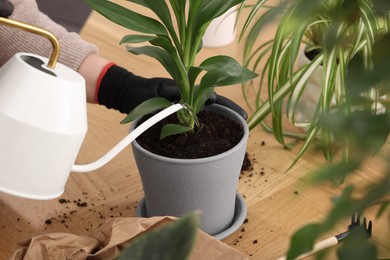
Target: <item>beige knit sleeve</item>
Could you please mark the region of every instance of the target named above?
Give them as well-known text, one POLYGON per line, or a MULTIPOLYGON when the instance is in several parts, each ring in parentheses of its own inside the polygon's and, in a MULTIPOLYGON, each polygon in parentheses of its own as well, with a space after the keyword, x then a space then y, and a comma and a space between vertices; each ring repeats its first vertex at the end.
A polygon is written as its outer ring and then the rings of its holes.
MULTIPOLYGON (((88 43, 82 39, 77 33, 69 32, 64 28, 53 21, 46 15, 40 12, 36 3, 35 0, 11 0, 14 6, 14 13, 10 18, 34 25, 45 29, 54 34, 60 42, 60 53, 59 62, 77 71, 85 58, 91 53, 97 53, 98 51, 95 45, 88 43)), ((51 44, 47 39, 18 29, 4 26, 0 26, 0 67, 17 52, 27 52, 32 53, 46 57, 49 57, 52 49, 51 44)))

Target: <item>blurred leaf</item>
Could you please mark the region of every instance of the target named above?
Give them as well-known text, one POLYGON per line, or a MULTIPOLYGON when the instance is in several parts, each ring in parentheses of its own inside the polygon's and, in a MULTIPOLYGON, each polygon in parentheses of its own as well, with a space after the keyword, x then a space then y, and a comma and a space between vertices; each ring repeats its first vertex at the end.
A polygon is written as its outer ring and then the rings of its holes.
POLYGON ((340 259, 351 259, 358 260, 377 259, 377 251, 375 247, 367 237, 366 232, 362 226, 357 226, 359 227, 354 228, 350 231, 350 235, 345 239, 341 245, 337 250, 337 254, 340 259))
POLYGON ((376 182, 372 185, 370 185, 366 193, 359 201, 359 207, 361 208, 357 209, 361 211, 366 208, 370 207, 376 203, 382 198, 384 198, 390 194, 390 173, 388 168, 386 172, 386 173, 383 178, 382 178, 376 182))
POLYGON ((352 195, 355 188, 352 184, 343 189, 341 195, 340 195, 331 199, 334 205, 328 214, 326 218, 322 223, 323 231, 328 231, 335 226, 338 221, 347 217, 349 220, 351 215, 358 211, 357 207, 357 201, 353 199, 352 195))
POLYGON ((297 0, 296 15, 292 18, 296 19, 296 23, 303 22, 301 21, 308 18, 306 17, 313 17, 314 14, 321 13, 320 10, 323 10, 324 1, 322 0, 297 0))
POLYGON ((336 164, 331 164, 321 167, 308 176, 308 180, 314 182, 332 181, 336 180, 340 178, 340 176, 343 176, 356 170, 360 167, 361 163, 360 161, 349 161, 347 162, 343 162, 336 164))
POLYGON ((343 140, 347 139, 349 144, 356 155, 359 155, 361 152, 372 155, 378 152, 382 148, 386 141, 390 131, 390 114, 386 113, 382 114, 374 114, 370 111, 365 110, 363 111, 355 111, 345 117, 335 113, 329 114, 325 114, 320 117, 320 124, 332 130, 333 133, 338 140, 343 140))
POLYGON ((373 4, 375 7, 376 14, 381 15, 386 15, 390 10, 390 1, 382 0, 372 0, 373 4))
POLYGON ((184 133, 193 130, 193 128, 181 125, 173 124, 168 124, 164 125, 161 131, 160 138, 161 139, 163 139, 169 136, 184 133))
POLYGON ((351 60, 348 71, 346 77, 346 86, 353 97, 357 96, 366 91, 373 86, 383 81, 390 79, 390 73, 388 73, 388 69, 390 66, 390 52, 388 51, 390 44, 390 35, 384 35, 381 39, 374 43, 372 57, 373 69, 366 69, 362 55, 357 55, 351 60))
POLYGON ((159 109, 167 108, 168 107, 172 105, 172 103, 166 99, 161 97, 157 97, 146 100, 142 103, 132 110, 121 122, 121 124, 123 124, 128 123, 148 114, 149 114, 159 109))
POLYGON ((390 203, 390 201, 385 201, 381 203, 380 208, 379 208, 376 216, 377 218, 381 217, 388 207, 390 203))
POLYGON ((298 256, 302 254, 311 250, 313 246, 316 239, 325 232, 331 230, 339 220, 351 215, 352 213, 356 211, 356 202, 352 198, 353 186, 349 186, 344 189, 342 194, 334 202, 334 206, 326 217, 322 223, 316 223, 307 225, 299 229, 294 234, 291 239, 289 250, 287 254, 287 259, 294 259, 298 256))
POLYGON ((321 225, 319 224, 309 224, 297 230, 294 234, 291 239, 291 242, 287 256, 287 260, 290 259, 294 259, 300 255, 311 250, 313 247, 315 241, 320 234, 321 232, 321 225))
POLYGON ((190 215, 154 230, 146 232, 132 240, 126 249, 123 250, 118 260, 125 260, 129 259, 134 260, 178 260, 189 259, 190 254, 196 239, 198 220, 196 216, 190 215))

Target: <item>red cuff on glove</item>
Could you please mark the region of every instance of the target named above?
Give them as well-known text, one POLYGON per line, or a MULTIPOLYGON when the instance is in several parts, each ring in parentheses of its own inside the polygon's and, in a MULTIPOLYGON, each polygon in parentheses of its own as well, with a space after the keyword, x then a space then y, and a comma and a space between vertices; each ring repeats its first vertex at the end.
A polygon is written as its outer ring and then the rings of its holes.
POLYGON ((100 104, 100 103, 98 99, 98 93, 101 83, 102 80, 105 75, 110 68, 116 64, 113 62, 109 62, 103 67, 102 71, 101 71, 96 84, 95 91, 95 99, 96 103, 100 104))

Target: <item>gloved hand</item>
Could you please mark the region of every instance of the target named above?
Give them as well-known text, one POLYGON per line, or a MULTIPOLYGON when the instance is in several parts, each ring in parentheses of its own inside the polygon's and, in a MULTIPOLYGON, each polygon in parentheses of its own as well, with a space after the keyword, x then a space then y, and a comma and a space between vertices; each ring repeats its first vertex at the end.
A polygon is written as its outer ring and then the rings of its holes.
POLYGON ((0 0, 0 17, 4 17, 6 18, 12 15, 14 8, 11 2, 10 2, 6 0, 0 0))
MULTIPOLYGON (((137 76, 123 68, 113 65, 106 71, 101 80, 97 95, 98 99, 98 103, 104 105, 108 108, 112 108, 118 110, 123 113, 128 113, 144 101, 153 97, 163 97, 173 102, 177 102, 180 98, 178 90, 173 80, 165 78, 151 78, 149 79, 137 76)), ((230 108, 234 110, 238 113, 245 119, 247 119, 247 113, 242 108, 232 101, 222 96, 221 97, 214 92, 207 102, 207 104, 217 103, 230 108)))

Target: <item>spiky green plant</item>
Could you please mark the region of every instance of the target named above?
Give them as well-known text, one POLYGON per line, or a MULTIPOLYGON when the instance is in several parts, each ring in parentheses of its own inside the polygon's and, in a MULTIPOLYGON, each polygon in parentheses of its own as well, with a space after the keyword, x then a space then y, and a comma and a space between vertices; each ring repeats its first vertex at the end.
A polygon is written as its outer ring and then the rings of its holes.
MULTIPOLYGON (((346 73, 351 60, 358 56, 362 57, 367 67, 371 67, 371 59, 372 47, 376 39, 389 29, 389 19, 387 15, 377 13, 373 0, 329 0, 321 1, 317 0, 309 1, 304 0, 284 1, 275 7, 265 6, 266 1, 258 0, 247 19, 241 37, 247 33, 244 56, 246 66, 250 66, 255 71, 260 69, 261 61, 266 65, 260 70, 261 77, 260 84, 257 89, 257 97, 253 115, 249 118, 248 123, 250 130, 260 124, 272 131, 277 141, 285 146, 290 147, 285 139, 285 135, 305 139, 295 162, 299 159, 313 142, 320 136, 325 159, 332 161, 334 154, 331 135, 328 127, 319 125, 319 114, 335 111, 347 115, 359 107, 378 107, 381 92, 371 89, 361 95, 360 103, 352 106, 339 106, 348 94, 345 84, 346 73), (295 134, 284 131, 283 115, 287 115, 290 122, 294 123, 297 108, 302 100, 302 95, 310 77, 322 66, 322 84, 321 93, 310 121, 306 126, 308 130, 303 134, 295 134), (276 17, 280 18, 274 37, 260 46, 256 46, 256 39, 261 36, 262 30, 267 23, 276 17), (296 68, 298 53, 303 50, 310 51, 315 50, 318 54, 306 64, 296 68), (272 114, 272 126, 267 125, 264 120, 270 114, 272 114), (262 96, 262 88, 267 79, 267 96, 262 96), (264 14, 260 16, 255 15, 263 7, 267 8, 264 14)), ((348 146, 344 144, 343 155, 347 161, 349 152, 348 146)), ((245 94, 248 83, 243 88, 245 94)))
MULTIPOLYGON (((215 87, 227 86, 241 83, 254 78, 256 74, 243 67, 235 60, 228 56, 216 56, 208 58, 199 65, 195 65, 195 59, 202 46, 202 37, 212 20, 220 16, 233 7, 243 2, 244 0, 129 0, 128 1, 142 6, 150 10, 157 16, 159 20, 133 11, 122 6, 107 0, 85 0, 92 8, 113 22, 142 34, 135 34, 124 36, 120 44, 126 44, 127 51, 136 55, 147 55, 159 61, 175 81, 181 97, 180 101, 188 110, 180 110, 178 114, 181 125, 167 125, 163 127, 162 136, 167 136, 193 130, 197 121, 196 114, 203 109, 205 103, 213 93, 215 87), (142 47, 135 47, 131 44, 146 42, 149 44, 142 47), (172 18, 171 9, 175 19, 172 18)), ((154 110, 167 107, 172 104, 167 100, 162 98, 153 98, 143 103, 132 111, 122 122, 125 123, 133 120, 154 110)))

